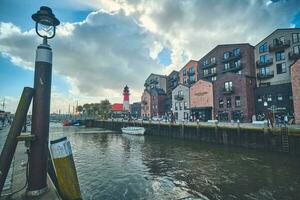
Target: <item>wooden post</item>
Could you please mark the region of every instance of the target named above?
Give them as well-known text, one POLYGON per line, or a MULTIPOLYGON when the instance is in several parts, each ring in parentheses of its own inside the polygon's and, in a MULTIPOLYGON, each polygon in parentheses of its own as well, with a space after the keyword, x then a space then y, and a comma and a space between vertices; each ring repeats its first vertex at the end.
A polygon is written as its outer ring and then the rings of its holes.
POLYGON ((1 153, 0 160, 0 196, 2 191, 12 160, 16 149, 17 143, 17 138, 20 134, 22 130, 27 114, 33 95, 34 91, 33 88, 27 87, 26 86, 23 90, 22 95, 17 108, 14 119, 11 126, 7 137, 3 148, 1 153))

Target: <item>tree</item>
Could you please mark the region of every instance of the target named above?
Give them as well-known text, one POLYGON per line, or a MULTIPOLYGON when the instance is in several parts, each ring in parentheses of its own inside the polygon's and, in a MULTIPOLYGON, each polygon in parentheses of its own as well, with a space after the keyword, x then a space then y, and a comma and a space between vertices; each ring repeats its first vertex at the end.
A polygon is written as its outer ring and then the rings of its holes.
POLYGON ((76 107, 76 112, 77 112, 81 113, 83 110, 83 106, 80 105, 76 107))

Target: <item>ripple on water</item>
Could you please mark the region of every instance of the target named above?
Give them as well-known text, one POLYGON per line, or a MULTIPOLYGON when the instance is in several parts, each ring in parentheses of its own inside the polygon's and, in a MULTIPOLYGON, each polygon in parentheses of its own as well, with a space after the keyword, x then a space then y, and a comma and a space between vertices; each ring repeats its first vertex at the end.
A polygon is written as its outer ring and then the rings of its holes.
POLYGON ((165 138, 147 137, 138 137, 105 132, 99 129, 81 129, 71 128, 63 129, 56 126, 54 136, 67 136, 71 143, 75 162, 82 192, 84 199, 174 199, 186 198, 191 199, 215 200, 220 199, 283 199, 287 196, 300 197, 300 186, 299 159, 282 157, 278 155, 250 151, 219 146, 207 145, 165 138), (284 166, 280 161, 284 159, 284 166))

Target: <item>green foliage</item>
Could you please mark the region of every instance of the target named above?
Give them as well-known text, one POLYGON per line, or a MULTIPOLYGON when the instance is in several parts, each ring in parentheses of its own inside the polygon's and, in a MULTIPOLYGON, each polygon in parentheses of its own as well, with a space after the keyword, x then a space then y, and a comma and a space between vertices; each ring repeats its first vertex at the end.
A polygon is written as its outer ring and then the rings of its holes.
POLYGON ((110 104, 109 100, 103 100, 99 103, 95 103, 85 104, 82 106, 79 106, 76 108, 80 109, 80 107, 82 107, 82 110, 83 114, 84 114, 91 117, 98 117, 102 119, 106 119, 108 116, 109 111, 110 113, 111 106, 111 102, 110 104))

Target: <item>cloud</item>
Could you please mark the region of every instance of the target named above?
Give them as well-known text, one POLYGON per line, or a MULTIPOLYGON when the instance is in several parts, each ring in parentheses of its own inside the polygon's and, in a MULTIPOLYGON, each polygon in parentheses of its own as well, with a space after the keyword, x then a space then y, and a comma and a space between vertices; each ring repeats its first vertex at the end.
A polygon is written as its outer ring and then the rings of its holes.
MULTIPOLYGON (((65 23, 58 27, 57 36, 53 39, 49 41, 53 49, 54 59, 53 69, 59 74, 64 76, 71 86, 70 92, 72 95, 96 97, 100 100, 106 98, 122 101, 121 95, 124 85, 128 84, 131 90, 133 99, 138 100, 142 91, 143 83, 147 76, 152 72, 160 73, 163 67, 157 63, 155 59, 160 50, 159 45, 151 33, 141 26, 132 17, 127 17, 123 11, 111 13, 102 10, 90 13, 84 22, 72 23, 65 23)), ((23 32, 17 27, 12 24, 4 23, 0 23, 0 51, 9 57, 14 64, 28 68, 33 68, 34 50, 41 39, 36 36, 33 30, 27 32, 23 32)))
MULTIPOLYGON (((139 100, 143 87, 143 82, 150 73, 157 73, 166 74, 175 69, 179 70, 189 59, 198 60, 218 44, 246 42, 254 45, 277 28, 293 27, 292 20, 296 14, 300 12, 299 1, 295 0, 270 1, 266 0, 250 0, 246 1, 228 0, 221 1, 217 0, 117 0, 90 0, 82 1, 76 0, 72 1, 74 8, 87 7, 97 11, 90 13, 84 21, 75 23, 64 23, 59 27, 57 36, 49 42, 53 48, 54 54, 54 70, 65 77, 71 86, 70 94, 76 96, 101 99, 108 98, 112 101, 121 101, 122 87, 127 83, 131 89, 131 93, 134 100, 139 100), (170 49, 171 65, 165 67, 157 63, 157 57, 163 49, 170 49)), ((17 65, 27 68, 33 68, 34 50, 40 41, 32 30, 23 33, 16 25, 8 23, 0 23, 0 52, 7 56, 17 65)))
POLYGON ((93 4, 96 6, 115 5, 113 10, 120 9, 134 17, 148 30, 156 35, 165 48, 171 49, 172 53, 171 58, 173 63, 165 70, 165 74, 173 69, 179 69, 188 61, 181 55, 186 55, 188 59, 193 59, 198 60, 218 44, 248 42, 254 45, 273 31, 278 28, 294 27, 291 21, 300 10, 299 4, 299 0, 283 0, 279 1, 261 0, 248 0, 244 1, 230 0, 218 1, 220 0, 163 0, 159 1, 155 0, 114 0, 110 1, 99 1, 93 4))

